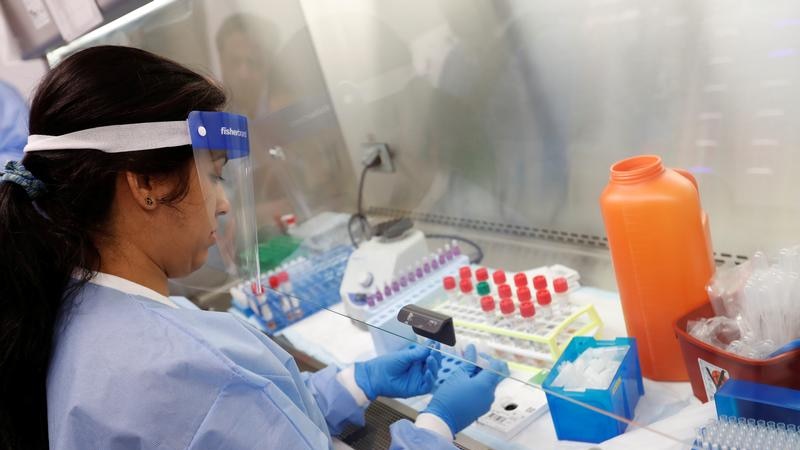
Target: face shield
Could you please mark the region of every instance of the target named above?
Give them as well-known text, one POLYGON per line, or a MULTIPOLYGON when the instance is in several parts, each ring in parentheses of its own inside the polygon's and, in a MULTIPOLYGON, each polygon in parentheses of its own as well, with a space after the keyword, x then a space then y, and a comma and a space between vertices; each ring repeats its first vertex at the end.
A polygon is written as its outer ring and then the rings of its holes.
POLYGON ((199 183, 202 190, 208 220, 216 236, 216 252, 212 252, 207 264, 236 278, 257 279, 260 272, 258 256, 257 227, 254 209, 254 196, 252 167, 250 158, 247 119, 243 116, 229 113, 193 111, 188 117, 188 124, 199 183))
MULTIPOLYGON (((193 150, 196 175, 202 196, 203 212, 196 215, 205 223, 195 225, 206 225, 216 242, 209 250, 209 255, 205 265, 236 279, 259 279, 260 271, 258 259, 257 229, 254 209, 252 171, 250 160, 247 120, 244 116, 223 112, 192 111, 185 121, 156 122, 119 125, 92 128, 58 136, 30 135, 24 152, 78 149, 93 149, 108 153, 120 153, 159 149, 169 152, 172 148, 190 145, 193 150)), ((208 290, 216 287, 193 282, 184 285, 208 290)))

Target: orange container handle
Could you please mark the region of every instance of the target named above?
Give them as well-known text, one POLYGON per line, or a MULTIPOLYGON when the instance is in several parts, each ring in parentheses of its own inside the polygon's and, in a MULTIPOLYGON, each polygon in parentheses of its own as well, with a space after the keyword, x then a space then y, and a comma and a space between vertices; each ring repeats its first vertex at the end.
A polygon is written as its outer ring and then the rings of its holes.
MULTIPOLYGON (((701 220, 704 230, 704 235, 708 253, 711 258, 711 267, 714 272, 716 267, 713 257, 713 251, 710 233, 710 227, 707 214, 703 211, 701 214, 701 220)), ((689 180, 694 186, 699 198, 699 188, 696 179, 692 173, 685 169, 675 168, 671 169, 689 180)))
POLYGON ((672 168, 672 171, 673 170, 686 178, 692 183, 695 188, 695 190, 699 192, 699 188, 696 179, 692 173, 685 169, 677 168, 672 168))

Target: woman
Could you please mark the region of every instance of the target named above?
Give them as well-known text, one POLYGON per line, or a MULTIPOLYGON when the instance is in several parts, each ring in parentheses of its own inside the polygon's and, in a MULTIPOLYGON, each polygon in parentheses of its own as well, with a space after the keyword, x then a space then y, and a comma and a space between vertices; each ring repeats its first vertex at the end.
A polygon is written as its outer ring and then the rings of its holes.
MULTIPOLYGON (((6 164, 0 186, 0 272, 3 282, 0 297, 0 447, 22 449, 199 448, 330 448, 330 436, 348 423, 363 424, 363 409, 376 395, 407 397, 428 393, 440 363, 436 352, 422 346, 370 360, 338 372, 332 367, 313 374, 299 373, 293 359, 268 338, 227 313, 206 312, 168 298, 167 278, 185 276, 202 266, 214 241, 215 225, 208 220, 209 198, 213 216, 225 215, 230 206, 224 195, 209 197, 203 194, 219 180, 222 161, 203 171, 190 145, 161 145, 148 135, 139 147, 121 148, 136 140, 119 133, 119 142, 111 138, 86 148, 43 148, 33 137, 51 137, 51 145, 75 134, 91 139, 126 127, 185 121, 193 111, 220 111, 226 99, 222 90, 211 81, 175 63, 140 50, 111 46, 90 48, 69 57, 45 76, 32 103, 29 125, 31 135, 23 161, 6 164)), ((441 385, 417 422, 401 421, 392 426, 393 448, 452 448, 452 436, 489 409, 500 376, 487 370, 475 374, 464 369, 441 385)), ((506 370, 503 364, 492 362, 494 371, 506 370)))

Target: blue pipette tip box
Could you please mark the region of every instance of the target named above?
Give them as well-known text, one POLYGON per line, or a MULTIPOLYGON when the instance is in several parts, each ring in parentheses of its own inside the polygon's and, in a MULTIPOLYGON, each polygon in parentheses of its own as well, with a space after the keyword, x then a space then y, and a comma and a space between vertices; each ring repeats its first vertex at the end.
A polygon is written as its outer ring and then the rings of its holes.
POLYGON ((597 340, 591 337, 574 337, 553 367, 543 384, 558 439, 596 443, 602 442, 623 433, 627 429, 628 423, 600 413, 568 400, 565 397, 630 420, 634 415, 634 411, 639 399, 644 393, 643 383, 635 338, 619 338, 612 340, 597 340), (560 387, 553 387, 552 384, 557 376, 560 364, 565 361, 573 361, 589 347, 630 346, 612 380, 608 389, 586 389, 582 392, 570 391, 560 387))
POLYGON ((791 424, 800 426, 800 391, 786 388, 747 381, 731 379, 722 385, 715 395, 714 399, 718 416, 740 417, 791 424))

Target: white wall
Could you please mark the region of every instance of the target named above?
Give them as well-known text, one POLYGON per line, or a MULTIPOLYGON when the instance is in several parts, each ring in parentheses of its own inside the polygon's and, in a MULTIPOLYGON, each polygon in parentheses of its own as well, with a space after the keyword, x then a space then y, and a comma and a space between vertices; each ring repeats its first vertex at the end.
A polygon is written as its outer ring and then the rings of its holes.
POLYGON ((14 86, 30 101, 30 96, 37 84, 39 80, 47 70, 47 66, 43 59, 30 60, 24 61, 20 59, 20 53, 16 41, 13 37, 5 19, 2 9, 0 9, 0 79, 14 86))

